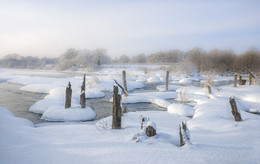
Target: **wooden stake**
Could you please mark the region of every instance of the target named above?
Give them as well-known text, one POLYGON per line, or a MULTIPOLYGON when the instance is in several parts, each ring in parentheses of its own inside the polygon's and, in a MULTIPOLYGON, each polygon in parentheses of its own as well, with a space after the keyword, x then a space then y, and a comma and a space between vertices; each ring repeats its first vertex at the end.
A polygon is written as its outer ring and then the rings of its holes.
POLYGON ((86 103, 85 90, 85 76, 86 76, 84 73, 83 81, 81 86, 81 90, 80 99, 81 108, 85 108, 86 107, 86 103))
POLYGON ((70 82, 69 82, 67 87, 66 88, 66 96, 65 105, 65 109, 70 108, 71 107, 71 103, 72 91, 70 82))
POLYGON ((124 71, 122 71, 122 76, 123 84, 125 91, 127 91, 127 87, 126 78, 126 72, 124 71))
POLYGON ((121 129, 121 105, 120 103, 121 99, 121 95, 118 95, 118 86, 114 85, 113 92, 114 92, 113 95, 113 112, 112 110, 113 116, 112 125, 112 129, 121 129))
POLYGON ((213 93, 212 92, 212 91, 211 87, 208 83, 207 86, 209 94, 213 93))
POLYGON ((246 80, 242 79, 242 76, 240 74, 238 84, 241 85, 245 85, 246 84, 246 80))
POLYGON ((253 84, 252 83, 252 78, 256 79, 255 78, 255 77, 252 71, 249 69, 249 85, 253 84))
POLYGON ((235 72, 234 77, 234 87, 238 86, 237 85, 237 74, 235 72))
POLYGON ((180 143, 180 147, 183 146, 188 142, 190 142, 190 138, 189 129, 188 130, 187 125, 185 121, 183 121, 183 122, 179 124, 179 129, 180 143))
POLYGON ((83 82, 81 86, 81 92, 83 92, 84 91, 85 93, 85 84, 86 74, 84 74, 83 78, 83 82))
POLYGON ((241 116, 238 110, 236 105, 235 98, 234 97, 230 97, 229 101, 232 109, 232 111, 231 111, 234 117, 235 121, 241 121, 241 119, 242 121, 241 116))
POLYGON ((168 91, 168 87, 169 75, 169 71, 166 71, 166 89, 165 87, 166 91, 167 93, 168 91))

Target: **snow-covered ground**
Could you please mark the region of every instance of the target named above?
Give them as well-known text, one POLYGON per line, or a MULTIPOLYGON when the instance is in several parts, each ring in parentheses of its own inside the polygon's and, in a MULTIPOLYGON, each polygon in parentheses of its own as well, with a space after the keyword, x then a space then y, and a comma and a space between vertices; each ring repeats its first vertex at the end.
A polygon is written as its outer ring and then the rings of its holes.
MULTIPOLYGON (((88 92, 88 98, 104 96, 104 91, 112 92, 114 78, 122 85, 121 76, 122 68, 130 72, 127 80, 129 97, 123 97, 123 103, 129 103, 150 102, 163 107, 166 111, 142 111, 125 113, 122 119, 122 130, 111 130, 112 122, 111 116, 99 120, 84 122, 78 120, 92 120, 95 115, 91 108, 79 109, 79 96, 82 77, 59 78, 49 77, 39 77, 36 72, 31 77, 29 71, 19 72, 8 70, 1 70, 0 79, 24 85, 21 89, 32 92, 38 92, 49 93, 44 99, 38 101, 31 107, 30 111, 43 114, 41 118, 49 120, 70 121, 74 122, 45 123, 34 125, 31 121, 16 117, 7 109, 0 107, 0 163, 19 163, 23 164, 32 163, 145 163, 260 163, 260 115, 247 112, 260 113, 260 86, 237 86, 236 88, 231 85, 216 87, 212 87, 212 94, 208 94, 208 90, 202 87, 188 86, 181 86, 176 84, 191 84, 193 81, 200 82, 206 79, 201 76, 192 76, 184 78, 176 77, 176 75, 171 76, 170 83, 175 83, 169 88, 170 92, 163 92, 164 86, 157 86, 158 92, 133 92, 129 91, 144 87, 144 82, 150 83, 164 81, 165 72, 157 70, 146 74, 135 67, 111 67, 103 69, 95 75, 86 76, 86 92, 88 92), (157 133, 154 137, 148 137, 141 129, 140 116, 149 117, 150 121, 156 123, 157 133), (187 121, 187 125, 190 131, 190 145, 179 147, 179 124, 183 121, 187 121), (73 94, 72 99, 72 108, 64 109, 64 100, 65 88, 69 80, 72 85, 73 94), (241 114, 242 121, 236 122, 232 116, 229 101, 230 96, 235 96, 238 108, 241 114), (169 98, 176 99, 179 103, 170 104, 169 98), (188 101, 192 106, 187 105, 188 101)), ((215 81, 230 81, 233 77, 226 77, 216 76, 215 81)))

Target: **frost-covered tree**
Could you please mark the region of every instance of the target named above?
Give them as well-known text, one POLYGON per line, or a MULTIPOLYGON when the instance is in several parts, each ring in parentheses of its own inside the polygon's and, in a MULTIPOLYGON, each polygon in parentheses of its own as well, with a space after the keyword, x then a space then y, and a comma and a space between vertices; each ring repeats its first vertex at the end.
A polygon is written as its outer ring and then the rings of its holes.
POLYGON ((129 63, 130 59, 127 55, 121 55, 119 58, 119 63, 129 63))
POLYGON ((134 56, 132 57, 131 62, 132 63, 146 63, 146 55, 144 54, 140 54, 136 56, 134 56))

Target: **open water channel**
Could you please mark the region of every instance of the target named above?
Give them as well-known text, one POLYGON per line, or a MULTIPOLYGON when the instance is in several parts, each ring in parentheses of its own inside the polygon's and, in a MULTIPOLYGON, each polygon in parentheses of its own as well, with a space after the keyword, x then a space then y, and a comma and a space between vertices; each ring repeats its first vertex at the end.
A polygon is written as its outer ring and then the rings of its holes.
MULTIPOLYGON (((42 99, 47 95, 42 93, 33 93, 20 90, 21 85, 5 82, 0 82, 0 106, 4 107, 8 109, 15 115, 18 117, 26 118, 36 124, 41 123, 46 121, 40 119, 41 115, 29 112, 29 108, 37 101, 42 99)), ((112 103, 109 102, 112 96, 112 92, 105 92, 105 97, 101 98, 91 99, 87 99, 87 106, 89 106, 97 113, 96 120, 112 115, 112 103)), ((136 104, 126 104, 124 105, 127 109, 128 112, 141 111, 162 110, 166 110, 153 104, 147 103, 138 103, 136 104)), ((163 84, 161 83, 144 83, 145 87, 143 89, 135 90, 135 92, 151 92, 156 91, 156 86, 163 84)), ((224 85, 229 84, 226 82, 218 84, 216 85, 224 85)), ((197 86, 201 85, 198 83, 194 83, 191 85, 197 86)), ((174 102, 176 101, 170 98, 169 102, 174 102)))

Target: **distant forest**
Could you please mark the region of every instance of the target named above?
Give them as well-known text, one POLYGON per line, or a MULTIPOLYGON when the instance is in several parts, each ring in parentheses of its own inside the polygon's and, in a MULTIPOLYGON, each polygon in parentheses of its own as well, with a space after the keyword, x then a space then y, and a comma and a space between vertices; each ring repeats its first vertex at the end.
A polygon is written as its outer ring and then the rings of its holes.
POLYGON ((0 61, 1 68, 37 69, 46 69, 69 70, 76 70, 84 68, 90 71, 94 71, 98 69, 101 65, 106 64, 124 64, 128 63, 137 64, 167 64, 176 65, 180 66, 180 69, 185 69, 185 65, 194 66, 192 67, 198 71, 196 72, 213 71, 220 73, 229 71, 243 73, 247 72, 250 69, 255 72, 260 73, 260 52, 256 48, 252 48, 242 54, 236 54, 231 50, 223 50, 213 49, 207 52, 200 48, 194 48, 186 52, 177 49, 169 51, 161 51, 156 53, 148 54, 150 55, 141 54, 131 57, 126 55, 122 55, 114 59, 107 55, 105 49, 97 49, 92 51, 88 50, 83 50, 69 49, 58 58, 41 58, 29 56, 25 57, 21 56, 17 54, 11 54, 7 55, 2 59, 0 61))

